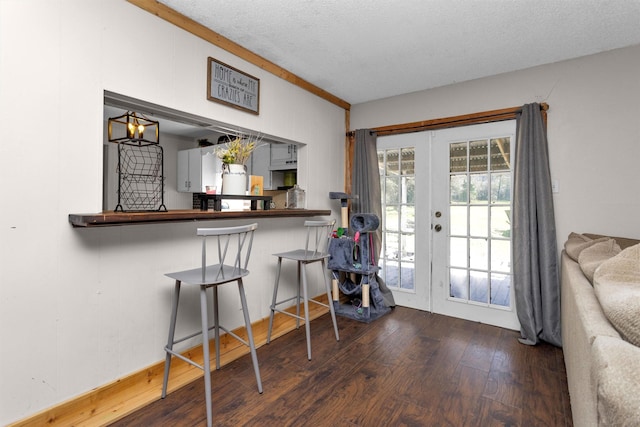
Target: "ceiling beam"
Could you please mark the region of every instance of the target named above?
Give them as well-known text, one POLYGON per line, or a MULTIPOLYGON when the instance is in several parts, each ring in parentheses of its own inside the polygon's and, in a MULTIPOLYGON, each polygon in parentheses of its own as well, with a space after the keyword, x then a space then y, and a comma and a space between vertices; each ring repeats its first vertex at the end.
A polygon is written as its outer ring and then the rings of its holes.
POLYGON ((127 0, 127 1, 156 16, 212 44, 217 46, 250 63, 280 78, 346 110, 350 110, 351 105, 347 102, 316 86, 272 62, 254 53, 197 22, 181 14, 156 0, 127 0))

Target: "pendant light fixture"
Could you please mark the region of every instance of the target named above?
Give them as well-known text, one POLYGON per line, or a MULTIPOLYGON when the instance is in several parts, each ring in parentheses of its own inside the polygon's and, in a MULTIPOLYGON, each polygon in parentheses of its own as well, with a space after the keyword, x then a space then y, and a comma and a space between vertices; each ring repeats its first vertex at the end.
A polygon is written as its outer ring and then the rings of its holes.
POLYGON ((128 111, 121 116, 113 118, 109 118, 108 123, 108 138, 109 142, 113 142, 139 146, 153 144, 159 144, 159 122, 151 120, 142 115, 135 112, 128 111))

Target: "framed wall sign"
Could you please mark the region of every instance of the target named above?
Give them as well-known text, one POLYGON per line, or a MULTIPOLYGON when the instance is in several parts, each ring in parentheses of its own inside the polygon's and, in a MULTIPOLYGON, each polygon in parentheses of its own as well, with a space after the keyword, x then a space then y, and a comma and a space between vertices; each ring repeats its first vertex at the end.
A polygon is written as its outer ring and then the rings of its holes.
POLYGON ((217 102, 242 110, 258 115, 259 113, 259 103, 260 81, 256 78, 233 67, 223 63, 213 58, 208 57, 207 90, 207 99, 211 101, 217 102))

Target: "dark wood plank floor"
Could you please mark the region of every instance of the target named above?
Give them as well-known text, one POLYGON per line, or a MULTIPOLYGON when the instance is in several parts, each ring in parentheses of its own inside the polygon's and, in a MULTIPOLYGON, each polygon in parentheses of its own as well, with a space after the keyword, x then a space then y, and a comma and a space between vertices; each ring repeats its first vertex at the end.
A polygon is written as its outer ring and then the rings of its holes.
MULTIPOLYGON (((545 344, 533 347, 520 344, 517 340, 519 333, 495 327, 400 307, 369 325, 338 316, 341 341, 336 343, 328 314, 311 322, 313 361, 307 361, 304 328, 290 333, 257 350, 265 393, 258 394, 249 355, 237 360, 212 374, 214 425, 223 426, 546 426, 572 426, 569 398, 561 349, 545 344)), ((198 380, 117 422, 113 426, 206 426, 203 380, 198 380)))

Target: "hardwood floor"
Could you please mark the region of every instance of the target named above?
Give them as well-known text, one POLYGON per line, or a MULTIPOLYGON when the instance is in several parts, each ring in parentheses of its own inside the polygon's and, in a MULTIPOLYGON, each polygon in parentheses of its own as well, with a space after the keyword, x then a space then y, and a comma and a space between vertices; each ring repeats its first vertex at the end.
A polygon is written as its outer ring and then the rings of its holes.
MULTIPOLYGON (((265 393, 258 393, 249 355, 245 356, 212 373, 214 425, 223 426, 546 426, 572 426, 570 406, 562 350, 547 344, 527 346, 518 343, 519 332, 405 308, 397 307, 389 314, 369 324, 339 317, 340 342, 336 342, 329 315, 325 315, 311 322, 313 360, 307 361, 303 327, 257 349, 265 393)), ((112 426, 206 426, 203 379, 199 379, 117 422, 112 426)))

